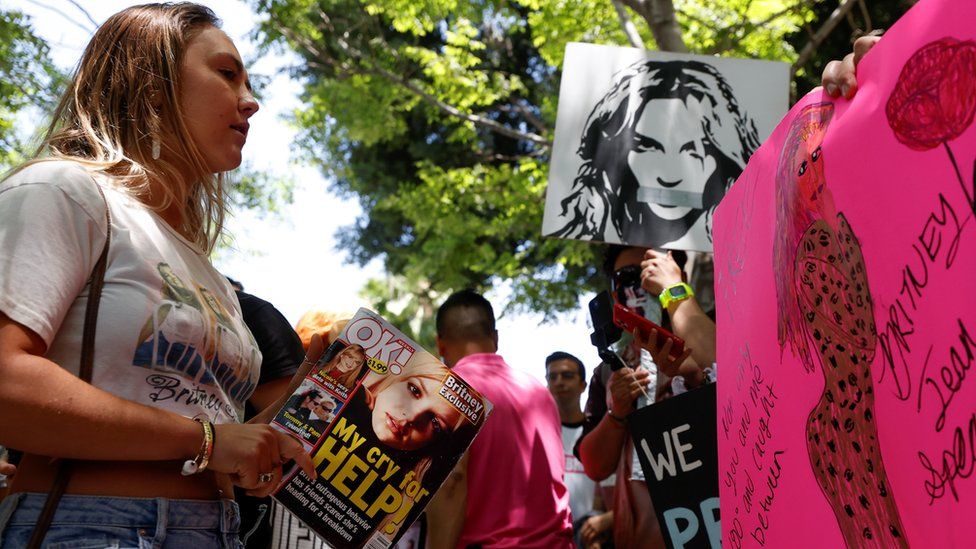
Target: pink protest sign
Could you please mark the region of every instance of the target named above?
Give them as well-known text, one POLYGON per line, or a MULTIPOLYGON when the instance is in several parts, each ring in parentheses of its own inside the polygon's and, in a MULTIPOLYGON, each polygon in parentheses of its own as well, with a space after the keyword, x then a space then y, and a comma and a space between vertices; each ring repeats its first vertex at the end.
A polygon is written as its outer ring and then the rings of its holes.
POLYGON ((860 88, 853 100, 832 100, 817 90, 798 102, 755 155, 716 213, 714 235, 721 377, 718 398, 719 471, 723 538, 728 547, 976 547, 976 477, 976 373, 969 375, 976 353, 976 223, 972 222, 976 192, 976 4, 966 0, 926 0, 915 6, 867 56, 858 69, 860 88))

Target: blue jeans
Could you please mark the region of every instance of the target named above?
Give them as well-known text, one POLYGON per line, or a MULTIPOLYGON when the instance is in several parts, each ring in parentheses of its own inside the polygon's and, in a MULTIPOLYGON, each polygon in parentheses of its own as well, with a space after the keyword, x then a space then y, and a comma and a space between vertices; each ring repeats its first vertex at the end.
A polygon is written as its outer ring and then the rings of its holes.
MULTIPOLYGON (((157 498, 151 499, 66 495, 61 500, 43 544, 46 549, 101 549, 107 547, 133 549, 206 548, 243 549, 238 536, 240 517, 237 504, 231 500, 205 501, 157 498)), ((46 499, 46 494, 21 493, 10 495, 0 503, 0 549, 17 549, 25 547, 46 499)))

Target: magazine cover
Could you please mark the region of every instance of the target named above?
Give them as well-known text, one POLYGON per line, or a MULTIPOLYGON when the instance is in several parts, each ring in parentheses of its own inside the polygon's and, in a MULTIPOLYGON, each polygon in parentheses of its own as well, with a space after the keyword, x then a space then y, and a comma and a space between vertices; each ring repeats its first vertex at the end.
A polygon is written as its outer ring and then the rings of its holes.
POLYGON ((437 359, 375 313, 361 308, 272 421, 273 426, 302 442, 311 454, 319 477, 313 481, 296 467, 284 479, 273 496, 332 546, 345 548, 387 548, 394 544, 421 513, 483 425, 491 410, 491 403, 437 359))

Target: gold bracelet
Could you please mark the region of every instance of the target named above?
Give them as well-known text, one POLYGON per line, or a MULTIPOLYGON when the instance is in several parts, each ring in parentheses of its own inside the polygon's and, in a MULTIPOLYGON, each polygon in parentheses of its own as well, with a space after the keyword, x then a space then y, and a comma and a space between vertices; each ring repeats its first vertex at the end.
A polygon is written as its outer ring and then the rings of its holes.
POLYGON ((181 473, 183 476, 187 476, 203 472, 207 467, 212 456, 214 447, 215 438, 213 424, 208 420, 194 419, 202 425, 204 433, 204 441, 198 453, 192 460, 188 460, 184 462, 181 473))

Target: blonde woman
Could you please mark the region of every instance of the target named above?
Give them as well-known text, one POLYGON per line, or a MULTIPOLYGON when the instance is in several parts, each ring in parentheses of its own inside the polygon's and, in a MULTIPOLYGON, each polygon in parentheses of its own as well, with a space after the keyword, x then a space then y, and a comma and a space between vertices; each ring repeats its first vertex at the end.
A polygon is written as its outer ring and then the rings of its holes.
POLYGON ((56 474, 60 457, 72 459, 71 477, 43 543, 77 546, 239 547, 237 508, 231 498, 234 483, 262 496, 270 492, 280 479, 282 463, 293 459, 313 475, 311 463, 299 443, 263 424, 240 425, 245 400, 271 402, 268 392, 255 391, 259 370, 254 348, 233 355, 234 364, 185 359, 216 347, 214 332, 195 325, 151 336, 140 333, 160 303, 171 297, 158 265, 167 264, 166 274, 206 290, 227 314, 227 327, 245 347, 254 347, 229 284, 212 266, 207 257, 220 233, 226 204, 223 173, 239 166, 251 117, 258 109, 238 52, 210 9, 193 3, 137 5, 110 17, 93 36, 47 131, 39 157, 19 167, 0 186, 0 334, 0 444, 25 451, 9 496, 0 503, 0 548, 21 547, 27 543, 56 474), (96 335, 92 384, 77 379, 89 277, 110 236, 96 335), (148 338, 167 336, 167 351, 137 365, 137 348, 148 338))
POLYGON ((322 370, 339 384, 347 389, 351 390, 354 386, 365 363, 366 357, 365 351, 361 345, 353 344, 344 348, 340 351, 324 366, 322 370))
MULTIPOLYGON (((359 430, 366 438, 365 448, 378 446, 400 466, 404 478, 410 478, 431 492, 442 482, 471 442, 485 416, 484 410, 475 423, 463 416, 455 406, 438 394, 451 370, 430 355, 413 359, 401 375, 368 373, 342 413, 358 419, 367 418, 372 428, 359 430)), ((400 525, 413 522, 429 495, 420 499, 410 512, 395 522, 392 514, 380 522, 379 531, 391 539, 400 525)), ((481 395, 469 387, 470 394, 481 400, 481 395)), ((404 500, 414 498, 405 490, 404 500)))

